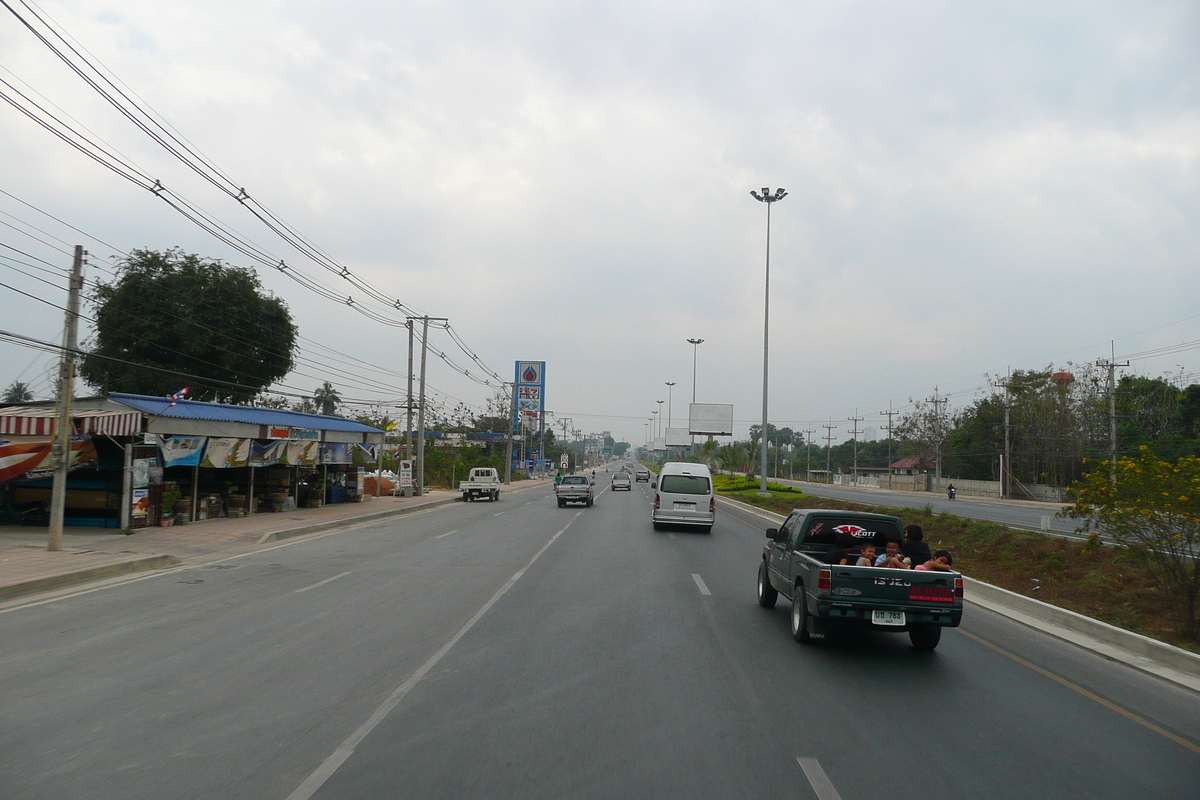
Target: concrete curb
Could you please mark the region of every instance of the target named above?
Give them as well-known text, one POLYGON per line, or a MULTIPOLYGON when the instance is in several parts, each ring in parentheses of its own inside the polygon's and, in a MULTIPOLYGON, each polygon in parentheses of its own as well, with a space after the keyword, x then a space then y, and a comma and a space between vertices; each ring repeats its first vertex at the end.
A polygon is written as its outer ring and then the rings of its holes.
MULTIPOLYGON (((967 601, 1019 623, 1102 656, 1200 693, 1200 655, 1065 609, 989 584, 964 576, 967 601)), ((730 498, 717 496, 720 501, 776 525, 781 524, 785 517, 730 498)))
POLYGON ((153 555, 139 558, 40 577, 0 586, 0 602, 14 599, 32 594, 69 587, 80 584, 112 578, 120 575, 171 567, 181 563, 180 559, 171 555, 153 555))

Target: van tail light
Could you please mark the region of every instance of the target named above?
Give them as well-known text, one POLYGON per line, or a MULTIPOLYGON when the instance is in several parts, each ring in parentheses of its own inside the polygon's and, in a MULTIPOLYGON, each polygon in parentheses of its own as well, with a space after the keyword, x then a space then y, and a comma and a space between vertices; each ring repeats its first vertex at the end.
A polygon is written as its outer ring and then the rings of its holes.
POLYGON ((960 577, 955 579, 954 590, 954 596, 957 598, 964 598, 964 584, 963 579, 960 577))
POLYGON ((711 497, 710 496, 709 513, 711 514, 715 514, 715 496, 711 497))
POLYGON ((820 591, 827 592, 831 590, 831 569, 822 568, 819 572, 817 589, 820 591))
POLYGON ((660 496, 657 492, 655 496, 654 507, 655 510, 660 510, 660 496))

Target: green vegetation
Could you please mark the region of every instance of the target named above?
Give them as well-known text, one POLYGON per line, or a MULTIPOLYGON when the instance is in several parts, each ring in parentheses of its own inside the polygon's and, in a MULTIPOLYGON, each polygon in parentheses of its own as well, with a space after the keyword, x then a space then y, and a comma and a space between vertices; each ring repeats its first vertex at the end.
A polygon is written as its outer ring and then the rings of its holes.
POLYGON ((1136 457, 1122 458, 1114 465, 1104 461, 1070 488, 1069 494, 1076 502, 1059 515, 1084 520, 1083 531, 1102 531, 1125 547, 1128 558, 1149 572, 1156 588, 1169 603, 1169 609, 1177 637, 1195 642, 1200 640, 1200 561, 1196 557, 1200 540, 1200 458, 1193 456, 1179 458, 1174 464, 1156 457, 1145 444, 1136 457))
POLYGON ((725 490, 717 483, 718 493, 786 516, 794 508, 822 508, 856 510, 892 515, 923 528, 926 541, 933 550, 946 549, 954 555, 954 566, 970 577, 1101 620, 1120 627, 1200 652, 1195 641, 1179 636, 1172 624, 1170 596, 1159 589, 1142 556, 1123 547, 1104 546, 1094 537, 1082 543, 1032 532, 1014 530, 996 523, 968 519, 948 514, 934 514, 928 505, 922 509, 903 509, 864 505, 804 494, 799 490, 768 484, 772 497, 757 497, 758 484, 754 481, 744 488, 725 490))

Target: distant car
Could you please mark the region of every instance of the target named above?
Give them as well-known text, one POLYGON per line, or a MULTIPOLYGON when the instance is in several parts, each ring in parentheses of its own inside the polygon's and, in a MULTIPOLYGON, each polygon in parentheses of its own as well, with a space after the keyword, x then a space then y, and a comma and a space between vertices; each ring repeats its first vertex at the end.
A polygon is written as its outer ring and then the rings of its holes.
POLYGON ((636 480, 640 482, 649 482, 650 478, 650 472, 647 468, 643 467, 636 470, 636 480))
POLYGON ((611 486, 613 491, 621 490, 632 491, 632 482, 628 473, 624 472, 618 472, 613 474, 611 486))

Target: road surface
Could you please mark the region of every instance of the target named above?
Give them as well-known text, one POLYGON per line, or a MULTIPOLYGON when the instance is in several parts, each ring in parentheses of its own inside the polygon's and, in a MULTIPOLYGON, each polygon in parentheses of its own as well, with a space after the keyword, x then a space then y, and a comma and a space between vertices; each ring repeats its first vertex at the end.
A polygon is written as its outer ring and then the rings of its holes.
POLYGON ((594 508, 557 508, 550 488, 503 495, 499 503, 464 503, 246 551, 221 561, 0 606, 0 684, 5 688, 0 732, 0 798, 254 798, 791 798, 1195 798, 1200 774, 1200 696, 968 606, 962 628, 946 632, 935 654, 915 654, 904 634, 867 634, 805 647, 790 640, 786 609, 763 610, 755 602, 754 583, 765 523, 721 510, 712 534, 651 530, 648 486, 600 493, 594 508))

